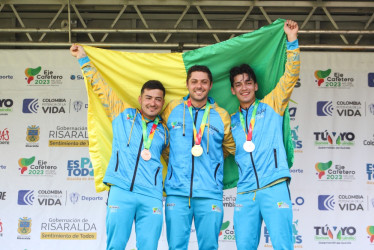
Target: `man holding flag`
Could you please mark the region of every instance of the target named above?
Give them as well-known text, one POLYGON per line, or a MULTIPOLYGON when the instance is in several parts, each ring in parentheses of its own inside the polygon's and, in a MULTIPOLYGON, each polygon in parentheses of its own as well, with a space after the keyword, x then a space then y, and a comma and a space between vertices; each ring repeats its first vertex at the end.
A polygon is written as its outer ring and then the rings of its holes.
POLYGON ((256 99, 255 92, 259 89, 253 69, 247 63, 230 69, 231 92, 238 98, 240 104, 239 111, 232 115, 231 120, 232 133, 235 140, 236 148, 235 159, 239 168, 239 180, 237 184, 237 196, 234 214, 234 226, 237 246, 238 250, 257 249, 260 239, 262 221, 264 220, 272 242, 274 249, 293 249, 292 218, 292 204, 288 185, 291 177, 288 166, 286 152, 283 140, 283 117, 294 87, 299 77, 300 67, 299 55, 300 51, 297 38, 298 26, 296 22, 287 19, 284 25, 284 31, 287 36, 287 60, 285 66, 285 72, 274 89, 261 100, 256 99))
POLYGON ((188 244, 190 236, 192 219, 194 218, 199 249, 218 249, 218 239, 223 217, 223 170, 224 156, 235 153, 235 147, 230 128, 230 116, 224 109, 219 107, 215 101, 208 94, 213 84, 212 74, 207 66, 195 65, 188 69, 186 83, 189 94, 181 99, 171 101, 163 111, 162 116, 170 132, 170 149, 167 175, 165 181, 165 190, 167 195, 165 212, 167 228, 167 237, 170 250, 188 249, 188 244))
POLYGON ((157 249, 158 243, 162 228, 163 220, 162 195, 162 165, 160 161, 161 153, 167 148, 169 140, 168 131, 159 115, 164 104, 165 89, 161 82, 154 80, 147 81, 142 87, 138 101, 141 107, 140 111, 132 107, 117 96, 115 92, 107 83, 86 54, 82 46, 74 44, 70 47, 71 54, 79 60, 85 79, 99 98, 107 116, 111 120, 113 134, 112 147, 112 152, 103 182, 110 187, 108 198, 106 222, 107 240, 107 249, 124 249, 130 236, 134 219, 135 221, 137 248, 141 250, 157 249))

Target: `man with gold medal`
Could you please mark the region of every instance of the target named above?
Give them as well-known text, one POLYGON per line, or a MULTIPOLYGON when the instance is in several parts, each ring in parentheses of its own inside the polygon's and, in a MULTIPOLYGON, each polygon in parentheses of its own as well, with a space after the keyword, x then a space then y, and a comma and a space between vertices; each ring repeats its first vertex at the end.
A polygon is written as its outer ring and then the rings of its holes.
POLYGON ((262 221, 264 220, 272 242, 274 249, 293 249, 292 218, 292 204, 288 185, 291 177, 289 171, 285 149, 283 142, 283 116, 293 89, 298 80, 300 69, 299 49, 297 37, 298 29, 297 23, 288 19, 283 26, 287 37, 287 59, 285 67, 285 72, 274 89, 261 100, 256 99, 255 92, 259 89, 254 71, 249 65, 245 64, 230 69, 231 92, 238 98, 240 105, 238 112, 232 115, 231 120, 232 134, 236 144, 236 150, 235 159, 239 168, 239 180, 237 186, 237 195, 234 213, 234 225, 236 242, 238 250, 257 249, 260 239, 262 221))
POLYGON ((107 204, 106 228, 107 236, 107 249, 125 249, 127 243, 131 233, 133 221, 135 221, 137 249, 142 250, 156 250, 161 232, 163 222, 162 187, 162 165, 160 161, 161 153, 166 151, 169 141, 169 134, 159 115, 164 104, 165 89, 161 82, 154 80, 150 80, 143 84, 138 100, 141 107, 140 111, 134 108, 118 97, 114 90, 108 85, 103 77, 97 70, 86 54, 82 46, 74 44, 70 49, 72 55, 77 58, 87 82, 91 85, 92 89, 98 96, 112 124, 113 135, 112 148, 112 153, 103 182, 110 187, 107 204))
POLYGON ((168 164, 168 171, 165 181, 166 202, 165 211, 168 244, 170 250, 188 249, 192 220, 194 220, 199 249, 218 249, 218 239, 223 217, 223 170, 224 156, 235 153, 235 145, 230 130, 230 116, 224 109, 220 108, 214 100, 208 95, 213 83, 212 74, 206 66, 195 65, 188 69, 186 83, 189 95, 181 99, 171 101, 163 111, 162 116, 170 132, 170 150, 168 164))

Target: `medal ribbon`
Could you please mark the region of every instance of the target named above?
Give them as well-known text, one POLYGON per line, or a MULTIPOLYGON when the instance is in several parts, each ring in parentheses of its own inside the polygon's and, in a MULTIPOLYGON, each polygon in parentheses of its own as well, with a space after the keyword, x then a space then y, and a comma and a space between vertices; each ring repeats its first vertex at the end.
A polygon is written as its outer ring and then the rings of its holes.
POLYGON ((259 102, 259 101, 260 100, 256 99, 252 113, 251 117, 250 124, 248 131, 248 133, 246 133, 246 129, 244 119, 244 117, 241 111, 241 109, 239 106, 239 111, 240 121, 243 128, 245 134, 247 134, 246 140, 249 141, 253 140, 252 139, 252 134, 255 123, 255 118, 259 102))
POLYGON ((147 125, 145 120, 143 116, 142 114, 142 130, 143 134, 144 148, 148 150, 150 148, 156 129, 159 122, 159 118, 158 116, 154 119, 153 124, 151 130, 149 134, 149 136, 147 136, 147 125))
MULTIPOLYGON (((194 121, 193 123, 193 131, 194 135, 195 145, 200 145, 204 131, 207 119, 210 109, 210 104, 208 100, 206 106, 198 134, 195 125, 194 121)), ((189 111, 189 112, 191 116, 193 122, 194 120, 192 110, 192 108, 191 99, 188 99, 187 104, 189 111)))

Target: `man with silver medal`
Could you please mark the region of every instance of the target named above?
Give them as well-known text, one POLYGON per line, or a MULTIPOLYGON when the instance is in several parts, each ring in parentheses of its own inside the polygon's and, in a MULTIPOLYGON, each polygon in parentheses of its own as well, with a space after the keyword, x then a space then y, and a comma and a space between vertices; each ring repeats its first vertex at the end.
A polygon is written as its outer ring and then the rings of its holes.
POLYGON ((274 89, 261 100, 256 99, 255 93, 259 89, 254 71, 247 63, 230 69, 231 92, 238 98, 240 106, 237 112, 231 116, 231 122, 232 132, 237 148, 235 159, 239 169, 239 179, 237 187, 236 207, 241 208, 234 211, 234 224, 236 245, 239 250, 250 249, 257 249, 260 240, 262 221, 264 220, 272 242, 274 249, 293 249, 292 218, 292 204, 288 185, 291 178, 288 166, 286 152, 283 141, 283 117, 294 87, 298 80, 300 69, 299 49, 297 37, 298 29, 298 24, 291 20, 286 20, 283 28, 287 38, 287 59, 285 65, 285 72, 274 89))

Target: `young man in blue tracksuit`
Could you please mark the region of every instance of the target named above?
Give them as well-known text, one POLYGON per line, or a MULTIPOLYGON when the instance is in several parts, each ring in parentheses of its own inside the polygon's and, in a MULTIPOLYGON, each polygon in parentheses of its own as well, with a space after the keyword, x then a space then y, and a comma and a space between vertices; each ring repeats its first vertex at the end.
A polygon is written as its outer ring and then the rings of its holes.
POLYGON ((261 100, 256 99, 255 94, 258 88, 254 71, 246 64, 232 68, 230 72, 231 90, 237 97, 240 103, 239 111, 231 116, 231 122, 232 132, 236 146, 235 159, 239 168, 239 180, 237 186, 237 196, 234 214, 234 224, 237 248, 240 250, 257 249, 260 239, 262 221, 264 220, 272 242, 274 249, 293 249, 292 220, 292 205, 288 185, 291 176, 288 167, 285 148, 283 142, 283 133, 282 128, 284 111, 288 104, 293 89, 299 77, 300 66, 298 42, 297 38, 298 26, 296 22, 287 19, 284 26, 284 30, 287 36, 287 61, 285 67, 285 72, 274 89, 261 100))
POLYGON ((187 88, 190 94, 182 99, 171 101, 162 113, 163 118, 170 132, 170 149, 168 165, 168 171, 165 181, 165 190, 167 194, 165 212, 167 228, 167 239, 170 250, 188 249, 188 244, 190 236, 192 219, 194 218, 199 249, 218 249, 218 239, 223 217, 223 204, 222 200, 223 192, 223 168, 224 156, 235 153, 235 145, 230 130, 230 116, 225 110, 219 107, 212 98, 207 97, 213 83, 211 71, 205 66, 192 66, 187 73, 187 88))
POLYGON ((103 182, 110 187, 107 208, 106 226, 107 236, 107 249, 124 250, 131 233, 133 221, 135 222, 137 249, 144 250, 157 249, 158 241, 161 233, 163 220, 162 195, 162 165, 160 161, 161 153, 167 148, 169 141, 168 131, 159 115, 164 103, 165 89, 159 81, 153 80, 147 81, 143 86, 138 100, 141 107, 140 111, 131 107, 117 96, 115 92, 110 88, 85 53, 83 47, 78 45, 73 45, 70 50, 73 56, 79 59, 84 76, 100 99, 108 117, 112 123, 113 136, 112 147, 112 153, 103 182))

